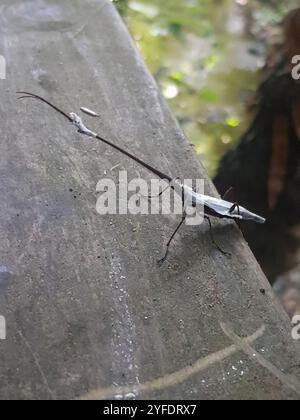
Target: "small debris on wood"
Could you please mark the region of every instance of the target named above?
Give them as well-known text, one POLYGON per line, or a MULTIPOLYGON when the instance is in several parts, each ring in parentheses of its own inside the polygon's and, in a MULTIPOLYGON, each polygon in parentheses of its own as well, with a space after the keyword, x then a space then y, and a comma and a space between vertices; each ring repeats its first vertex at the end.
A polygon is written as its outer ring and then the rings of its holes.
POLYGON ((90 116, 95 117, 100 117, 100 115, 94 111, 89 109, 90 108, 82 107, 79 109, 84 113, 90 116))

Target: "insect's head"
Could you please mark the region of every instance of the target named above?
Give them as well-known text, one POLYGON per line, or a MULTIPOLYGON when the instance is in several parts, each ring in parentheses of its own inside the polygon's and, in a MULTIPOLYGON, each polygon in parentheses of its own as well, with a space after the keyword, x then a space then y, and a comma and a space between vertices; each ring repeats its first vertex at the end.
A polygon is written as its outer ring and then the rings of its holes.
POLYGON ((236 206, 230 213, 231 217, 238 220, 243 220, 252 221, 257 223, 264 224, 266 221, 266 219, 256 214, 249 211, 243 207, 239 206, 236 206))

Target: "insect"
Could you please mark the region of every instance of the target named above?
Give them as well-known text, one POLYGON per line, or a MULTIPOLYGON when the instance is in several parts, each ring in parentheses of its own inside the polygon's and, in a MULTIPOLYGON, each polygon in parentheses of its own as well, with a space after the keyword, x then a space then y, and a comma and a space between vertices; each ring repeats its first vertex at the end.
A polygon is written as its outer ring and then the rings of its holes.
MULTIPOLYGON (((183 207, 185 210, 187 202, 195 208, 198 204, 203 206, 204 218, 208 221, 212 242, 221 253, 226 254, 217 244, 214 238, 210 217, 214 217, 222 219, 243 220, 249 220, 258 223, 265 223, 265 218, 251 212, 237 203, 233 203, 219 198, 197 193, 191 188, 181 184, 178 178, 173 178, 167 175, 115 144, 97 134, 86 127, 79 116, 74 113, 70 113, 69 115, 53 104, 42 97, 33 93, 23 92, 16 92, 22 95, 17 99, 29 98, 36 99, 45 103, 66 118, 71 123, 77 127, 79 133, 96 139, 113 148, 134 161, 161 179, 169 181, 169 186, 174 190, 181 193, 183 202, 183 207)), ((175 236, 185 221, 187 216, 186 212, 184 211, 180 222, 167 243, 164 257, 157 261, 160 265, 164 263, 168 256, 170 246, 175 236)), ((162 190, 159 195, 163 194, 162 190)))

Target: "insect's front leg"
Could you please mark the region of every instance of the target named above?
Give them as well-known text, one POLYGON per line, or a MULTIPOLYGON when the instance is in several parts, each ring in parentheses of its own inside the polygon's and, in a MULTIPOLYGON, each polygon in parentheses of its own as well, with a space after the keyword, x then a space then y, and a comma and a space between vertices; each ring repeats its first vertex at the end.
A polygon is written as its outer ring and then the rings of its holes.
POLYGON ((209 225, 209 230, 212 244, 216 247, 215 248, 219 250, 222 254, 227 256, 231 256, 231 253, 229 253, 223 250, 217 243, 214 237, 214 235, 212 225, 210 218, 206 215, 204 217, 207 221, 209 225))
POLYGON ((240 215, 240 207, 238 203, 234 203, 232 207, 229 209, 229 213, 231 214, 233 213, 236 208, 238 212, 239 217, 240 215))
POLYGON ((169 251, 169 247, 170 247, 172 241, 179 230, 181 226, 182 226, 186 219, 186 213, 184 210, 184 213, 180 222, 177 227, 173 233, 166 246, 166 251, 164 257, 158 261, 158 265, 161 266, 166 260, 168 256, 169 251))

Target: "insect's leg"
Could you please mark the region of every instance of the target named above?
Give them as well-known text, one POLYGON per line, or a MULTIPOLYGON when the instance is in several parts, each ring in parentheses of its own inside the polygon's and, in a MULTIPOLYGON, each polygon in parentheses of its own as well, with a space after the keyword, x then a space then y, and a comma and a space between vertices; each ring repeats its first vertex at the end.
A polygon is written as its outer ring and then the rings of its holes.
POLYGON ((166 246, 166 251, 164 257, 158 261, 158 264, 161 265, 165 262, 168 256, 169 250, 170 245, 175 236, 184 222, 186 218, 186 214, 184 211, 184 213, 181 220, 179 224, 173 233, 166 246))
POLYGON ((209 226, 209 230, 212 243, 221 253, 225 255, 230 256, 231 254, 221 249, 221 247, 216 243, 213 232, 211 221, 209 217, 205 215, 205 218, 208 222, 209 226))
POLYGON ((239 216, 240 214, 240 207, 238 203, 234 203, 232 207, 229 209, 229 213, 233 213, 236 208, 237 208, 238 214, 239 216))
MULTIPOLYGON (((230 187, 225 193, 222 197, 222 199, 226 200, 231 201, 231 197, 232 197, 234 192, 234 188, 232 187, 230 187)), ((229 213, 233 213, 236 208, 238 212, 238 215, 240 215, 240 208, 239 204, 235 202, 231 208, 229 209, 229 213)))
POLYGON ((158 197, 162 196, 162 194, 170 188, 170 185, 169 185, 167 186, 163 189, 163 190, 159 192, 160 193, 156 195, 152 195, 144 196, 142 194, 142 197, 147 198, 150 200, 154 198, 158 198, 158 197))
POLYGON ((235 188, 231 187, 223 194, 222 199, 227 201, 231 201, 231 199, 234 195, 234 189, 235 188))
POLYGON ((147 196, 141 195, 142 197, 147 198, 150 200, 154 198, 158 198, 158 197, 162 196, 162 194, 170 188, 171 188, 172 184, 174 184, 174 182, 180 178, 174 178, 163 190, 158 193, 160 194, 154 195, 149 195, 147 196))

